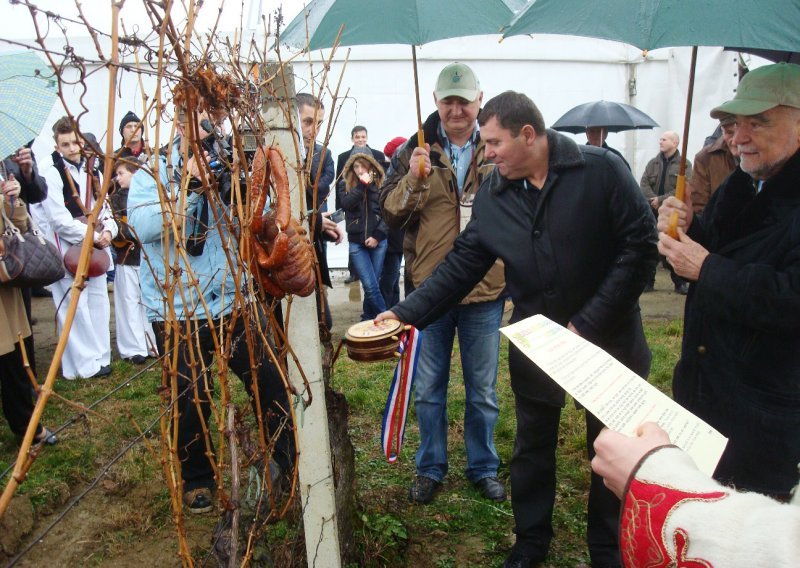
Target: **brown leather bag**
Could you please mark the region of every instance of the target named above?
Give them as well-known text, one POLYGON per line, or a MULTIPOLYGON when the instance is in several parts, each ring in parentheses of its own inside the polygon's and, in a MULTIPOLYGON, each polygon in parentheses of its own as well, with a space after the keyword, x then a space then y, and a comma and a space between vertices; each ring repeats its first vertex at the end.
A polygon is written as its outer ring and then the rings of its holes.
POLYGON ((45 238, 30 216, 28 215, 28 230, 23 233, 15 226, 5 213, 5 209, 0 204, 0 210, 6 228, 0 238, 0 286, 15 287, 37 287, 49 285, 64 277, 64 266, 61 260, 61 255, 55 246, 45 238))

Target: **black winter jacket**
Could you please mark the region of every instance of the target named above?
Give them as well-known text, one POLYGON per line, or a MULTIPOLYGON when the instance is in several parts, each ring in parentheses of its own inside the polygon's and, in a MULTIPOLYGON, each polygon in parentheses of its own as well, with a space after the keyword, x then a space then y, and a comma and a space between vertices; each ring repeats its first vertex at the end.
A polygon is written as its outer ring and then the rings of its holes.
POLYGON ((712 253, 704 261, 697 282, 691 285, 685 308, 685 325, 681 357, 675 371, 673 389, 676 400, 730 438, 714 477, 751 491, 788 494, 797 481, 797 467, 800 460, 800 151, 791 158, 779 173, 766 181, 757 196, 752 178, 738 167, 711 198, 703 213, 695 217, 687 233, 712 253))
POLYGON ((385 175, 382 164, 378 162, 369 154, 359 153, 352 155, 346 164, 344 171, 345 187, 344 191, 337 188, 337 196, 342 208, 345 212, 346 228, 349 243, 358 243, 363 245, 367 238, 372 237, 379 241, 386 240, 388 233, 388 227, 382 218, 379 201, 380 187, 385 175), (374 181, 368 185, 364 184, 353 172, 352 167, 356 159, 362 159, 371 163, 376 173, 374 181))
MULTIPOLYGON (((525 188, 522 182, 506 179, 496 170, 484 181, 474 203, 472 220, 455 241, 454 249, 421 287, 393 309, 401 320, 424 328, 469 292, 498 258, 504 260, 507 289, 515 305, 512 322, 541 313, 563 325, 572 322, 584 338, 607 350, 642 377, 647 376, 651 356, 643 334, 638 299, 657 260, 656 234, 649 208, 629 170, 617 156, 596 147, 579 145, 555 131, 547 130, 550 155, 548 177, 535 204, 529 192, 538 190, 525 188)), ((517 395, 555 406, 564 404, 564 391, 512 345, 508 350, 512 387, 517 395)))

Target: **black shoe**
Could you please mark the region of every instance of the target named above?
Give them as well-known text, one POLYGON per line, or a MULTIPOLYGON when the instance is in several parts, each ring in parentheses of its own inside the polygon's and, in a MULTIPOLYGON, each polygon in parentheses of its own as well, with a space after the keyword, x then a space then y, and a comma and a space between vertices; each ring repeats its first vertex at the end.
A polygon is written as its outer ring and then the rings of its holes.
POLYGON ((539 559, 512 551, 504 561, 503 568, 534 568, 541 565, 543 561, 539 559))
POLYGON ((129 362, 135 365, 139 365, 144 364, 147 360, 146 356, 138 355, 138 354, 133 356, 126 359, 129 362))
POLYGON ((681 283, 683 284, 676 285, 675 288, 675 292, 678 294, 683 295, 687 295, 689 290, 689 284, 687 283, 681 283))
POLYGON ((187 491, 183 494, 183 502, 190 513, 197 514, 207 513, 213 509, 213 503, 210 489, 203 487, 187 491))
POLYGON ((357 275, 351 274, 344 280, 345 285, 346 284, 350 284, 351 283, 357 282, 359 281, 359 277, 357 275))
POLYGON ((104 365, 106 366, 101 366, 101 368, 93 375, 87 378, 98 378, 107 376, 111 374, 112 370, 110 365, 104 365))
POLYGON ((441 486, 441 483, 431 478, 417 475, 409 490, 409 500, 415 503, 422 504, 427 504, 432 501, 436 493, 441 486))
POLYGON ((483 498, 498 502, 502 502, 506 500, 506 492, 504 487, 497 477, 487 477, 479 480, 475 485, 483 498))
POLYGON ((31 295, 34 297, 41 298, 48 297, 52 297, 52 292, 43 287, 36 287, 31 289, 31 295))

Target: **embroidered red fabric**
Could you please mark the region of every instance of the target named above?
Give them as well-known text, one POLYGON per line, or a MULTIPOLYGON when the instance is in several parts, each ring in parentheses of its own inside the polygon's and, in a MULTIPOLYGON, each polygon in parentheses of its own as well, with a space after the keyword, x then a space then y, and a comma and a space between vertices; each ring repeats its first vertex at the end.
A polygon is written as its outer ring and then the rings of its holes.
POLYGON ((620 536, 621 555, 624 565, 629 568, 713 568, 713 564, 701 558, 691 558, 687 556, 690 536, 684 528, 677 528, 672 535, 666 534, 666 524, 674 510, 686 501, 718 501, 728 496, 723 492, 700 493, 686 492, 668 487, 632 479, 627 493, 621 517, 620 536), (670 553, 667 543, 667 538, 671 538, 676 552, 670 553))

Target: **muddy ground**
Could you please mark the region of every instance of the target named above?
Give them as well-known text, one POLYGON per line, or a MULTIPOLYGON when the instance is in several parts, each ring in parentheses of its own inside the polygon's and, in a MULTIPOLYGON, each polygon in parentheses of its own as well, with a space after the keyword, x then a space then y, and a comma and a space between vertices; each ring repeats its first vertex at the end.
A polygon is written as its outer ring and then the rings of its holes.
MULTIPOLYGON (((89 495, 57 525, 55 529, 20 561, 19 566, 77 566, 94 565, 123 567, 160 566, 176 566, 180 564, 175 554, 175 540, 174 528, 168 518, 154 518, 148 507, 137 507, 137 503, 148 503, 163 487, 159 484, 150 482, 122 492, 115 491, 114 485, 103 484, 89 495), (129 528, 127 542, 106 542, 103 535, 111 534, 123 527, 129 528)), ((333 334, 336 342, 350 325, 358 321, 361 310, 361 291, 358 284, 343 284, 344 273, 334 271, 334 288, 328 292, 334 325, 333 334)), ((21 543, 12 535, 28 534, 28 538, 39 533, 57 518, 57 512, 37 518, 34 525, 30 526, 32 513, 30 502, 16 501, 3 520, 0 529, 5 534, 0 544, 7 551, 20 548, 21 543)), ((683 316, 684 297, 674 293, 667 271, 659 268, 655 291, 643 295, 640 303, 645 319, 671 319, 683 316)), ((33 313, 38 323, 34 327, 37 359, 42 377, 53 353, 57 339, 54 320, 54 306, 51 298, 33 298, 33 313)), ((204 550, 209 542, 209 523, 189 520, 189 541, 198 550, 204 550)))

